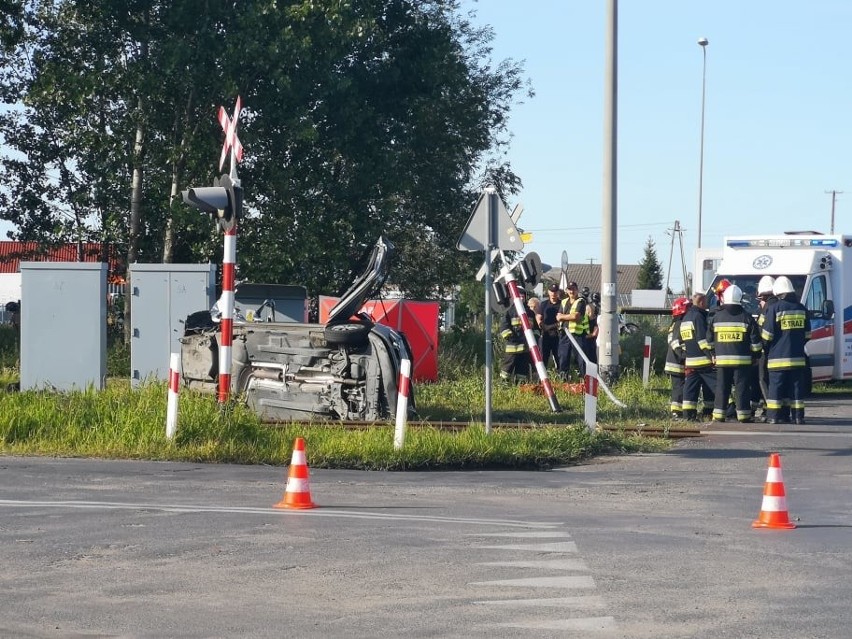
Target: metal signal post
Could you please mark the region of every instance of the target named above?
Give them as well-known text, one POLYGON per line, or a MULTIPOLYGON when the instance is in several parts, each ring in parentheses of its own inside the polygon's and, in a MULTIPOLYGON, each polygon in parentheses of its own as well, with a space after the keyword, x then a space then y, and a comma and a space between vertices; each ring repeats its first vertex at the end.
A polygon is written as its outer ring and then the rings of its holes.
POLYGON ((236 164, 242 160, 243 148, 237 136, 238 119, 242 108, 239 95, 231 118, 221 106, 218 115, 218 120, 225 133, 225 139, 220 157, 220 171, 229 152, 231 156, 230 173, 222 175, 215 180, 213 187, 195 187, 183 192, 183 201, 212 216, 224 233, 224 248, 222 274, 222 293, 218 305, 221 314, 220 325, 218 400, 220 404, 228 403, 230 396, 234 307, 237 225, 242 214, 243 196, 240 181, 237 175, 236 164))

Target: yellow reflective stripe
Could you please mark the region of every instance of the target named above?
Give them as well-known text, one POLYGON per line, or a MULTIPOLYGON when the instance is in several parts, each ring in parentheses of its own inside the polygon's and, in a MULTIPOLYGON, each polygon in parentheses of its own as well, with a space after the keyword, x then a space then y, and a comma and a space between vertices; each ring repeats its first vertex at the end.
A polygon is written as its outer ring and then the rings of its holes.
POLYGON ((672 363, 666 363, 664 368, 664 372, 674 374, 683 374, 685 368, 684 365, 672 363))
POLYGON ((501 331, 500 335, 505 339, 512 335, 513 333, 510 329, 506 329, 502 331, 501 331))
POLYGON ((770 332, 765 329, 764 328, 761 332, 761 337, 763 341, 768 341, 766 342, 772 341, 773 337, 773 333, 770 332))
POLYGON ((708 366, 712 364, 711 360, 708 357, 705 356, 701 357, 687 357, 685 362, 685 366, 689 368, 698 368, 708 366))
POLYGON ((751 365, 751 355, 726 355, 720 358, 717 354, 716 361, 716 366, 734 366, 751 365))
POLYGON ((769 359, 767 363, 767 369, 777 369, 799 367, 805 367, 805 359, 803 358, 779 358, 769 359))
POLYGON ((524 352, 526 349, 526 344, 506 344, 505 349, 505 353, 515 353, 524 352))

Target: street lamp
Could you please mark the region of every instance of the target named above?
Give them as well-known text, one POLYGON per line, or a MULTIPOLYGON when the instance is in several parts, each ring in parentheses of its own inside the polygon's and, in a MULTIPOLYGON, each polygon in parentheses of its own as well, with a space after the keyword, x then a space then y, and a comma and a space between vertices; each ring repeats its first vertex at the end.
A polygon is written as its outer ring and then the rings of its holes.
POLYGON ((710 41, 705 37, 701 37, 697 43, 702 48, 703 58, 702 89, 701 116, 700 141, 700 157, 699 180, 698 224, 698 236, 697 247, 701 249, 702 227, 703 184, 704 144, 705 101, 706 75, 706 48, 710 41))

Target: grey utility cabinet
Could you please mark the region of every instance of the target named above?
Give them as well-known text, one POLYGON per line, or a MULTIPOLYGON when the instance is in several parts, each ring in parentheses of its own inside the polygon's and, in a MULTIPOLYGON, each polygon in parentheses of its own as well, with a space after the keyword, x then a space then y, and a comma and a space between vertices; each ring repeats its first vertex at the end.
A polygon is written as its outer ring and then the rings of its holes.
POLYGON ((304 286, 256 283, 240 283, 237 287, 235 293, 235 305, 239 308, 247 321, 262 321, 291 322, 302 323, 307 322, 307 290, 304 286))
POLYGON ((21 343, 20 384, 22 390, 51 388, 63 391, 93 387, 100 390, 104 387, 107 370, 106 361, 107 265, 102 263, 50 262, 21 262, 21 343))
POLYGON ((130 269, 131 273, 130 283, 132 299, 131 326, 131 383, 134 387, 144 380, 148 379, 167 380, 171 352, 180 352, 180 339, 184 332, 184 322, 191 313, 210 309, 215 301, 215 279, 216 267, 212 264, 133 264, 130 269))

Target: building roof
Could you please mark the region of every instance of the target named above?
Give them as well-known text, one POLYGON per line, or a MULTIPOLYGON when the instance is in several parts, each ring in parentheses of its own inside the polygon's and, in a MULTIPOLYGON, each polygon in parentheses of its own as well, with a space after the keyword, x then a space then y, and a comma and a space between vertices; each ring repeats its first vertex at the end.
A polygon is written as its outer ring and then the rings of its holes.
MULTIPOLYGON (((601 286, 601 264, 569 264, 567 270, 567 280, 577 282, 580 289, 587 285, 592 292, 600 292, 601 286)), ((640 265, 617 265, 616 272, 617 295, 629 295, 633 290, 638 288, 638 278, 641 269, 640 265)), ((543 274, 543 279, 553 282, 559 283, 561 275, 561 268, 555 267, 543 274)))
MULTIPOLYGON (((97 263, 102 261, 102 245, 98 243, 83 243, 79 245, 82 259, 78 259, 78 243, 69 243, 51 247, 35 242, 0 241, 0 274, 14 274, 20 272, 20 261, 49 262, 88 262, 97 263)), ((121 266, 114 253, 109 260, 109 272, 115 272, 121 266)))

